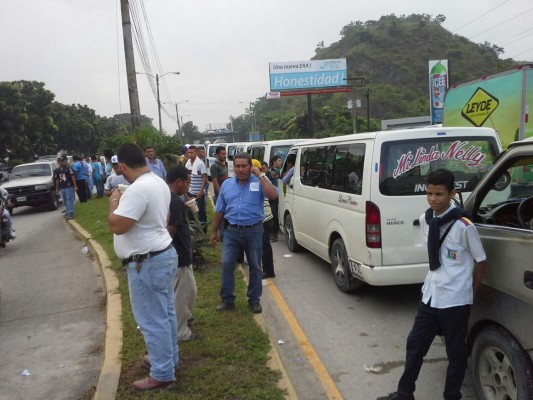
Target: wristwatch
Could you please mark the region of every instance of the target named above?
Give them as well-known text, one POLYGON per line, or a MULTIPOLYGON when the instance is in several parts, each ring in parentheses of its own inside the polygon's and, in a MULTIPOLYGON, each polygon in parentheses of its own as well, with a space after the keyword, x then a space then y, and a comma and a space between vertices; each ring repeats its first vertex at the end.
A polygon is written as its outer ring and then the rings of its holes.
POLYGON ((266 177, 266 174, 265 173, 261 173, 259 176, 259 179, 263 178, 261 177, 266 177))

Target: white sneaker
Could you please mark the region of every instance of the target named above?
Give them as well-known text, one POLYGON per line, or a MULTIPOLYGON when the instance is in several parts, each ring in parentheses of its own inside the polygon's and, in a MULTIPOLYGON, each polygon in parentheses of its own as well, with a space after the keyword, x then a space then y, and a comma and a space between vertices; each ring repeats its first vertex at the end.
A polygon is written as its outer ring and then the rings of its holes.
POLYGON ((10 235, 12 240, 16 238, 16 234, 14 230, 11 230, 10 235))

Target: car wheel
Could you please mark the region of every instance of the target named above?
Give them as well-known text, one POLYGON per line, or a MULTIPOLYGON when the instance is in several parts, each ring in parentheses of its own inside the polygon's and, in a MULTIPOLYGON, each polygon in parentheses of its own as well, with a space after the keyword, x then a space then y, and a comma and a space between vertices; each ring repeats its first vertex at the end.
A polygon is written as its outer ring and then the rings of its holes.
POLYGON ((288 249, 292 252, 296 252, 300 251, 301 247, 300 246, 295 239, 294 228, 290 214, 286 214, 285 220, 284 224, 286 233, 285 238, 286 236, 286 242, 288 249))
POLYGON ((352 277, 348 265, 348 258, 345 246, 342 239, 336 239, 333 244, 331 252, 331 268, 335 283, 342 292, 349 293, 359 288, 363 285, 362 281, 352 277))
POLYGON ((482 330, 475 339, 470 362, 475 389, 480 399, 503 399, 516 400, 533 398, 533 365, 530 358, 513 336, 507 332, 503 327, 491 326, 482 330))
POLYGON ((54 195, 56 194, 52 192, 50 195, 47 207, 49 211, 53 211, 57 210, 58 206, 58 196, 54 195))

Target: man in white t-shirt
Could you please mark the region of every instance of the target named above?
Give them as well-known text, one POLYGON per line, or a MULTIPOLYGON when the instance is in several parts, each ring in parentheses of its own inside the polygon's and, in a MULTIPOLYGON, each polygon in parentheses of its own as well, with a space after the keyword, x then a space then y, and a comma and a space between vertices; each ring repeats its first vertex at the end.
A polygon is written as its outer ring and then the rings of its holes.
POLYGON ((188 155, 189 159, 186 164, 186 168, 189 170, 190 178, 191 176, 189 190, 186 197, 195 198, 199 209, 198 216, 201 223, 206 224, 207 222, 205 191, 207 187, 207 170, 204 163, 197 155, 197 150, 196 146, 192 145, 188 147, 188 155))
POLYGON ((487 267, 486 256, 475 226, 467 217, 463 210, 455 206, 452 200, 455 196, 454 175, 449 170, 440 169, 429 174, 427 181, 427 199, 430 207, 420 218, 420 226, 428 247, 429 263, 430 268, 422 288, 422 300, 418 307, 413 327, 407 339, 405 368, 398 384, 397 391, 386 396, 377 398, 380 400, 414 400, 415 384, 422 366, 423 361, 436 335, 444 335, 447 356, 449 360, 443 396, 434 396, 448 400, 461 400, 460 390, 464 379, 468 355, 466 340, 471 305, 474 299, 474 293, 480 286, 487 267))
POLYGON ((122 194, 117 188, 112 192, 109 201, 108 224, 114 235, 114 246, 117 256, 123 260, 123 264, 127 269, 131 305, 133 314, 143 336, 148 353, 143 359, 143 364, 150 367, 150 376, 133 383, 133 390, 138 391, 155 390, 172 385, 175 380, 175 369, 178 364, 177 332, 173 285, 176 276, 178 260, 176 250, 171 246, 172 239, 167 229, 167 221, 171 196, 169 188, 165 182, 148 169, 142 149, 134 144, 123 144, 117 152, 118 159, 122 173, 131 184, 122 194))

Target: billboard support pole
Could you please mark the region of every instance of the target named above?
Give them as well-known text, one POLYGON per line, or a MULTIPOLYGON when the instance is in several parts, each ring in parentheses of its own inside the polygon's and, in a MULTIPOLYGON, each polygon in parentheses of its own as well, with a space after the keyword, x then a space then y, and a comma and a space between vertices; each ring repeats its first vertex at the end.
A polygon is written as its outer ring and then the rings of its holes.
POLYGON ((308 117, 308 133, 307 131, 308 138, 313 138, 313 116, 312 103, 311 94, 307 93, 308 117))

